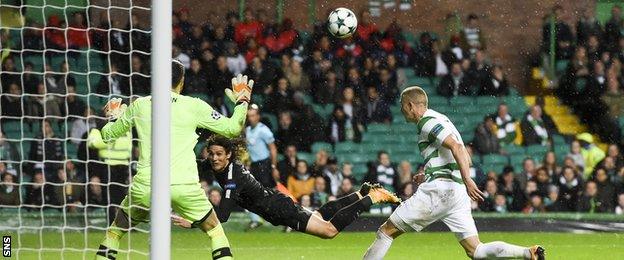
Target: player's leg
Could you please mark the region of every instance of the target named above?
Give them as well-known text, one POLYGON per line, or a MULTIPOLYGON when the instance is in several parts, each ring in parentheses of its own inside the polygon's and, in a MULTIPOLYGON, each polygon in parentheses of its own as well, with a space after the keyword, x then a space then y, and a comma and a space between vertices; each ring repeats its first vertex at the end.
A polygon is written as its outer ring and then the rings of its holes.
POLYGON ((95 259, 115 259, 118 253, 120 241, 132 226, 134 226, 141 222, 147 222, 149 219, 149 211, 146 210, 146 207, 134 205, 130 204, 131 196, 126 196, 122 202, 121 207, 118 211, 114 220, 107 230, 105 237, 98 249, 95 259))
POLYGON ((394 239, 405 232, 414 231, 420 231, 424 228, 438 219, 438 216, 432 203, 431 195, 423 185, 421 185, 414 196, 401 203, 384 224, 377 231, 375 240, 368 249, 364 256, 365 260, 378 260, 383 259, 392 244, 394 239))
POLYGON ((211 240, 212 256, 213 259, 232 259, 232 255, 229 242, 225 234, 222 226, 218 218, 199 183, 188 185, 175 185, 171 187, 172 206, 173 210, 183 218, 191 222, 193 226, 198 227, 209 236, 211 240))
POLYGON ((370 189, 374 187, 379 187, 368 183, 363 183, 359 191, 350 194, 341 198, 328 202, 323 205, 316 211, 324 220, 329 221, 339 210, 352 204, 356 202, 361 199, 369 193, 370 189))
POLYGON ((543 260, 545 256, 544 253, 544 249, 540 246, 534 246, 529 248, 515 245, 500 241, 497 241, 485 243, 480 243, 478 236, 473 236, 460 241, 460 243, 465 250, 467 255, 473 259, 519 259, 517 258, 536 260, 543 260))

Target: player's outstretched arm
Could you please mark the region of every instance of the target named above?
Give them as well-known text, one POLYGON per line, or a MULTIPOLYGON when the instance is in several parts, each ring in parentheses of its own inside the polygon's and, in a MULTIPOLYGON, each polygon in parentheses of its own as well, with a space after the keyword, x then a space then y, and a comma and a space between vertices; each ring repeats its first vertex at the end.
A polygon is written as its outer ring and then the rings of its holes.
POLYGON ((128 108, 125 104, 121 104, 121 99, 115 98, 109 101, 103 108, 105 115, 110 119, 115 121, 107 123, 101 130, 101 137, 103 141, 107 143, 111 142, 120 137, 124 135, 132 128, 134 123, 133 119, 135 110, 137 105, 137 101, 134 101, 128 108))
POLYGON ((252 89, 254 84, 253 80, 248 80, 246 76, 239 74, 238 76, 232 79, 232 89, 226 89, 225 94, 231 101, 237 104, 234 110, 232 117, 228 118, 223 116, 206 103, 200 100, 198 107, 200 111, 198 111, 198 126, 212 131, 229 138, 237 137, 242 130, 245 124, 248 105, 250 101, 252 89))
POLYGON ((483 194, 478 188, 476 184, 470 176, 470 171, 469 169, 471 160, 463 144, 460 143, 455 140, 452 135, 448 135, 444 140, 442 144, 444 147, 450 149, 457 163, 458 163, 461 175, 466 187, 468 194, 472 200, 479 201, 483 201, 483 194))

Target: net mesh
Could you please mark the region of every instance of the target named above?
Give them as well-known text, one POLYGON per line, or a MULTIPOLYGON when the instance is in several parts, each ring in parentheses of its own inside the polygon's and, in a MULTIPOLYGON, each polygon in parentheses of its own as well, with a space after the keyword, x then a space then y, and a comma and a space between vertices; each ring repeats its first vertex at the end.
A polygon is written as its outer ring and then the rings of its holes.
MULTIPOLYGON (((132 1, 42 0, 0 0, 1 60, 1 107, 0 170, 3 174, 0 192, 0 229, 4 235, 12 235, 14 256, 30 259, 92 259, 106 229, 129 184, 137 156, 135 149, 120 151, 110 146, 102 148, 89 135, 90 130, 102 126, 106 121, 101 112, 103 106, 111 97, 121 97, 127 103, 136 97, 148 94, 150 87, 149 64, 150 45, 149 34, 149 0, 136 3, 132 1)), ((147 255, 147 248, 133 249, 132 231, 127 236, 127 249, 119 252, 147 255)), ((137 227, 136 232, 146 233, 148 229, 137 227)))

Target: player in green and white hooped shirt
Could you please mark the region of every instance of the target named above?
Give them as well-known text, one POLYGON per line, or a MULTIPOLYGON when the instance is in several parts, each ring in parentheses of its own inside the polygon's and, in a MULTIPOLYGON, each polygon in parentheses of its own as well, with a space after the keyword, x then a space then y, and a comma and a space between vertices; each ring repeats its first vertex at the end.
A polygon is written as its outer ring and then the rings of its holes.
POLYGON ((544 259, 544 249, 540 246, 522 247, 498 241, 487 243, 480 242, 475 224, 471 214, 471 200, 483 201, 483 194, 470 177, 469 169, 471 161, 458 131, 446 116, 428 108, 428 102, 427 95, 421 87, 407 87, 401 94, 401 110, 406 120, 416 124, 416 132, 418 139, 418 148, 425 161, 424 173, 420 173, 414 178, 418 188, 415 194, 401 204, 378 230, 376 239, 363 257, 367 260, 383 258, 392 244, 393 239, 406 232, 413 231, 420 231, 433 222, 440 220, 446 224, 455 235, 469 257, 475 259, 507 258, 544 259))
MULTIPOLYGON (((232 80, 232 90, 226 89, 226 95, 237 104, 231 119, 222 115, 202 100, 181 95, 184 79, 184 66, 175 59, 172 64, 171 121, 171 204, 174 211, 181 217, 197 226, 211 238, 212 259, 232 259, 229 242, 218 219, 199 182, 194 148, 197 142, 196 128, 204 128, 229 138, 238 137, 244 126, 248 105, 254 80, 247 81, 247 77, 240 75, 232 80)), ((110 142, 130 131, 133 126, 138 134, 140 153, 137 172, 133 179, 129 193, 123 201, 114 221, 109 228, 105 238, 97 252, 96 259, 115 259, 119 245, 119 241, 132 225, 149 221, 150 193, 151 161, 151 96, 138 98, 128 106, 120 105, 120 100, 111 100, 105 107, 106 115, 115 120, 102 127, 102 139, 106 142, 110 142)))

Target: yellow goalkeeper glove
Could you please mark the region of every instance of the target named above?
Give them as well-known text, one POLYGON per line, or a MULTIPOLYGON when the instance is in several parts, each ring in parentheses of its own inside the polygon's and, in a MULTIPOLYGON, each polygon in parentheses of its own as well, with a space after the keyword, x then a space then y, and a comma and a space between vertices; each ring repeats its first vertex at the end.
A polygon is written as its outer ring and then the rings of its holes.
POLYGON ((104 107, 103 109, 106 117, 112 120, 113 120, 117 119, 120 115, 124 113, 127 108, 127 104, 122 104, 122 99, 120 98, 111 98, 104 107))
POLYGON ((225 88, 225 95, 234 103, 245 102, 249 103, 251 99, 251 95, 254 82, 253 80, 248 80, 248 76, 240 74, 236 77, 232 78, 232 88, 225 88))

